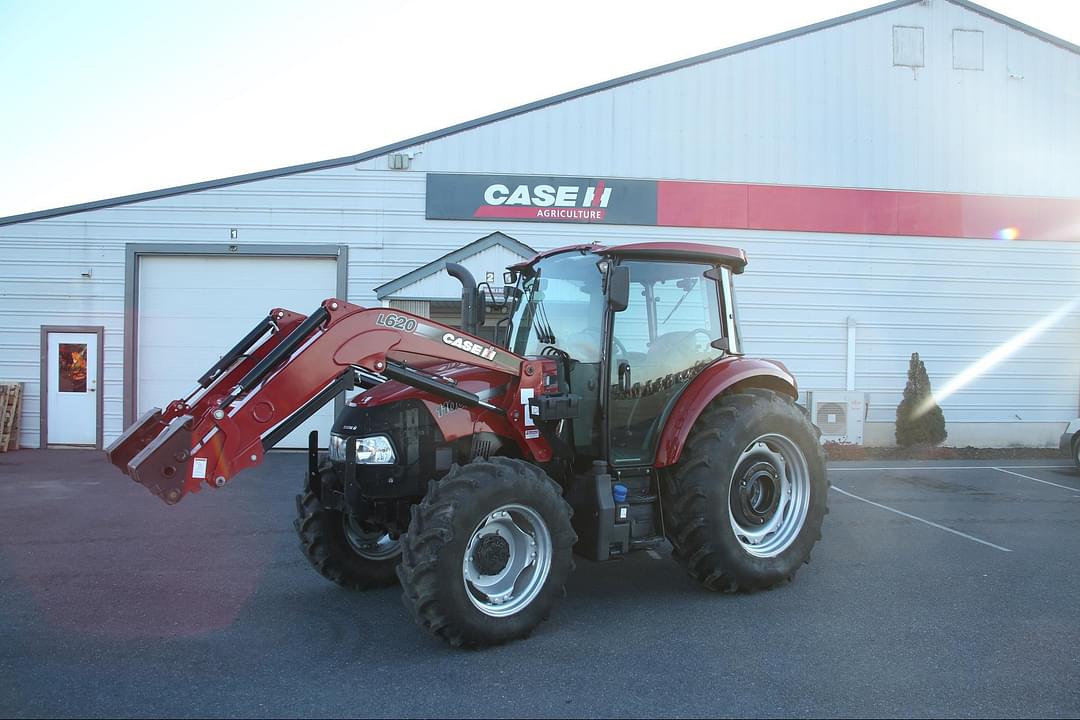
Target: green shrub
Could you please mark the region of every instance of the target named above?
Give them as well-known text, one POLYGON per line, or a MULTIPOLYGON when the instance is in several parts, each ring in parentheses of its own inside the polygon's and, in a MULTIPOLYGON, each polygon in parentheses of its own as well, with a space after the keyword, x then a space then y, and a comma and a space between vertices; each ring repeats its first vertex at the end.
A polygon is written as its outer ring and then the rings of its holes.
POLYGON ((947 435, 943 413, 933 397, 929 378, 924 364, 920 359, 918 353, 913 353, 909 363, 908 379, 903 395, 903 399, 897 408, 895 436, 897 444, 901 446, 924 445, 938 445, 946 439, 947 435))

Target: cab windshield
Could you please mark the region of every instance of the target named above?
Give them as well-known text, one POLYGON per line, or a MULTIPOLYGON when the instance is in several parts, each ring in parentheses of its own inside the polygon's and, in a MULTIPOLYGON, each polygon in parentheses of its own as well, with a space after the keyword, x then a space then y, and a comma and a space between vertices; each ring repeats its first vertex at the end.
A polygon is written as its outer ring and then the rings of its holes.
POLYGON ((545 258, 523 273, 518 285, 522 295, 512 315, 509 349, 520 356, 537 356, 556 349, 583 363, 600 362, 604 306, 601 274, 597 266, 600 259, 592 253, 569 252, 545 258))

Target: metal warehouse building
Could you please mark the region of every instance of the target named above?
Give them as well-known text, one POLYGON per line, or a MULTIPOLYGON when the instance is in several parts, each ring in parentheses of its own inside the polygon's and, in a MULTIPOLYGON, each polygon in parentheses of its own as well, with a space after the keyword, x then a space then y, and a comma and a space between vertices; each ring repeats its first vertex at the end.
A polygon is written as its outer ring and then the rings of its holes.
MULTIPOLYGON (((901 0, 816 25, 606 82, 356 156, 0 219, 0 379, 25 383, 21 444, 102 445, 148 408, 188 394, 198 376, 273 306, 309 313, 324 297, 339 296, 361 305, 384 304, 447 320, 457 314, 461 288, 441 270, 446 259, 462 262, 479 278, 501 278, 501 268, 533 252, 583 241, 610 244, 664 238, 743 247, 751 263, 737 283, 746 352, 781 359, 793 370, 826 436, 889 445, 911 352, 919 352, 937 389, 982 358, 987 369, 943 402, 951 445, 1054 445, 1080 403, 1080 312, 1061 312, 1080 290, 1080 48, 964 0, 901 0)), ((326 432, 333 408, 310 421, 326 432)))

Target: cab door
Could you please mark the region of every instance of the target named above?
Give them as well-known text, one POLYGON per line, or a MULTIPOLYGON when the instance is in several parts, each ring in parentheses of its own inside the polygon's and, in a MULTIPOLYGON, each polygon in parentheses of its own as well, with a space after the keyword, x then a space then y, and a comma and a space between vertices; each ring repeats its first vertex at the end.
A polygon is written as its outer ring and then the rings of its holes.
POLYGON ((713 342, 725 337, 720 310, 720 294, 718 282, 708 276, 711 265, 654 261, 624 261, 630 272, 630 290, 627 308, 613 315, 608 390, 608 424, 610 461, 617 465, 648 465, 652 463, 660 427, 675 399, 699 372, 721 356, 723 351, 713 346, 713 342))

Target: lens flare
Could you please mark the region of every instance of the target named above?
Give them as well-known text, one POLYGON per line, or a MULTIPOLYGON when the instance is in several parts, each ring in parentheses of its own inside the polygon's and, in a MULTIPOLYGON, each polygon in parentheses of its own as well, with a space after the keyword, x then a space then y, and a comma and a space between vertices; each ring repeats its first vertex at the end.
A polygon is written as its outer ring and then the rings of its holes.
POLYGON ((946 383, 942 389, 933 393, 926 401, 915 409, 915 417, 920 416, 930 409, 935 402, 940 405, 946 399, 963 388, 1031 342, 1074 310, 1080 306, 1080 295, 1053 311, 1025 330, 1000 345, 966 368, 946 383))
POLYGON ((997 232, 997 236, 999 239, 1012 241, 1017 239, 1019 236, 1019 229, 1015 227, 1011 226, 999 229, 997 232))

